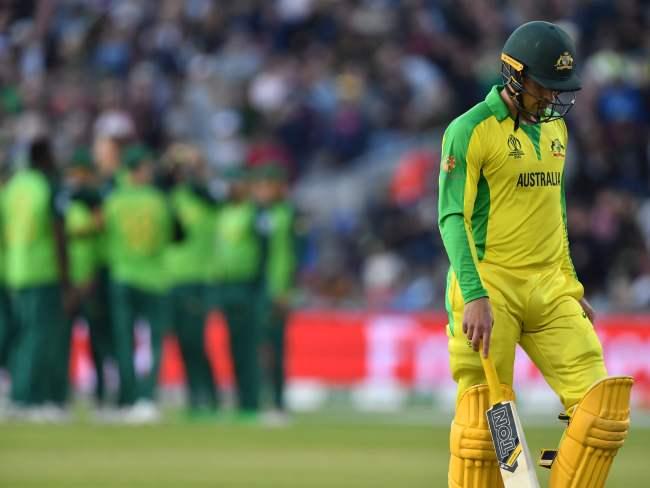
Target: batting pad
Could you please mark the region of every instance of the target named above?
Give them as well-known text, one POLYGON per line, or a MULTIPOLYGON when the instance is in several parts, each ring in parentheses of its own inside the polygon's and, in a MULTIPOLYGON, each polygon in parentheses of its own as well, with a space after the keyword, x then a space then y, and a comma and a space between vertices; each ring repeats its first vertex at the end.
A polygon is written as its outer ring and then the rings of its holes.
MULTIPOLYGON (((490 406, 490 398, 488 385, 477 385, 466 390, 462 395, 456 409, 455 417, 452 423, 450 438, 450 459, 448 477, 449 488, 501 488, 503 485, 485 413, 490 406)), ((514 393, 507 385, 501 385, 506 399, 514 399, 514 393)))
POLYGON ((590 388, 574 410, 557 455, 551 469, 550 488, 604 488, 613 459, 624 442, 629 430, 630 396, 633 381, 632 377, 608 377, 596 383, 590 388))

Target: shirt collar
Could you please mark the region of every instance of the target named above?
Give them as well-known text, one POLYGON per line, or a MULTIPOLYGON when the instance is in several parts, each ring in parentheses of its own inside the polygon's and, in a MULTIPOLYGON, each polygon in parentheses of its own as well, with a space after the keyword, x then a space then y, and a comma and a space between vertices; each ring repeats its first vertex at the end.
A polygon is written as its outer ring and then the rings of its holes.
POLYGON ((503 89, 503 85, 494 85, 486 97, 485 101, 489 108, 495 116, 499 122, 500 122, 511 115, 507 106, 503 100, 500 95, 501 90, 503 89))

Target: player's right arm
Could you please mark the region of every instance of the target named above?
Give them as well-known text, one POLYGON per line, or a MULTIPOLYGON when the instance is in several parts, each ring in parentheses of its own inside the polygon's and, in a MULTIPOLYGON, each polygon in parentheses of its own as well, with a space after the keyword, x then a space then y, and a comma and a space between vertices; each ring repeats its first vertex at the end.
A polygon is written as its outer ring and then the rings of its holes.
POLYGON ((446 252, 459 285, 465 305, 463 324, 463 331, 472 342, 473 348, 477 351, 481 340, 484 345, 484 355, 487 355, 492 324, 492 315, 487 291, 483 285, 478 270, 478 257, 473 237, 471 220, 483 161, 480 142, 474 125, 465 124, 461 118, 455 120, 448 128, 443 138, 439 184, 438 224, 446 252))

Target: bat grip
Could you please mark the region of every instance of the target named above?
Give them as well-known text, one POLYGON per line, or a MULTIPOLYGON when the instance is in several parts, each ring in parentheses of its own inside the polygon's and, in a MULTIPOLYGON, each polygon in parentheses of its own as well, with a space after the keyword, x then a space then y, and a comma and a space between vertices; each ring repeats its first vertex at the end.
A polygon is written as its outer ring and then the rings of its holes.
POLYGON ((504 400, 502 392, 501 385, 495 366, 490 357, 485 358, 481 352, 479 352, 483 368, 487 381, 489 389, 491 403, 494 404, 504 400))

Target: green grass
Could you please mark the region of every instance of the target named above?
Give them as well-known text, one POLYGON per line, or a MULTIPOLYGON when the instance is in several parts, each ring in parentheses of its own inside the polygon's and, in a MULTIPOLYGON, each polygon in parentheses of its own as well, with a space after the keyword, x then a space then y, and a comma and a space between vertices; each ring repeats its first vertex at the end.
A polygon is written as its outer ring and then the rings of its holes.
MULTIPOLYGON (((305 415, 288 428, 276 429, 230 423, 225 421, 209 424, 174 422, 151 427, 104 426, 87 423, 75 423, 63 426, 47 426, 24 424, 0 424, 0 486, 4 488, 33 487, 79 487, 90 488, 113 487, 339 487, 445 487, 448 452, 446 427, 384 422, 372 417, 337 418, 305 415)), ((650 444, 650 429, 635 429, 615 462, 607 487, 637 488, 649 486, 648 451, 650 444)), ((531 427, 526 430, 531 449, 553 446, 561 432, 559 425, 547 428, 531 427)), ((547 473, 541 473, 542 486, 546 486, 547 473)))

